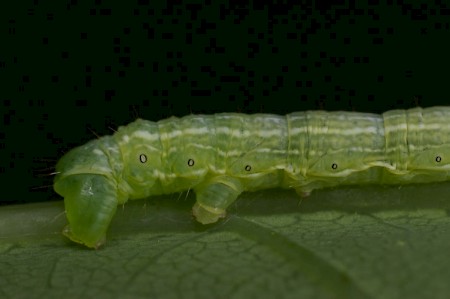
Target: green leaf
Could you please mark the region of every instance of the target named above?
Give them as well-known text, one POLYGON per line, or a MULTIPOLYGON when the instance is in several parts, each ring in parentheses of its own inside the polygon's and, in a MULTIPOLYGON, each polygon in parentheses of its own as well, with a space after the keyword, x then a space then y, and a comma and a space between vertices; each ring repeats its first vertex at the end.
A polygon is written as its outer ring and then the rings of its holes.
POLYGON ((219 223, 205 226, 197 223, 192 219, 190 208, 194 203, 193 198, 175 195, 131 202, 119 208, 109 233, 106 245, 98 250, 87 249, 63 238, 60 233, 66 221, 62 202, 0 207, 0 298, 7 298, 274 298, 447 298, 450 294, 450 260, 447 255, 450 251, 449 183, 395 187, 382 187, 378 186, 317 191, 307 198, 299 199, 293 191, 275 190, 244 194, 229 211, 229 216, 219 223))

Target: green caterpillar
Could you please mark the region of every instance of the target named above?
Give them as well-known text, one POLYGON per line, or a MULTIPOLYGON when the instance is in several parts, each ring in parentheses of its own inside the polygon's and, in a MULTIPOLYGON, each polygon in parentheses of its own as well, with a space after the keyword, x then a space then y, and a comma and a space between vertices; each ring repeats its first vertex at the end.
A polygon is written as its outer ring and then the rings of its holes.
POLYGON ((295 189, 298 194, 305 196, 313 190, 345 184, 366 184, 370 183, 393 184, 432 182, 448 180, 450 176, 450 106, 387 111, 381 115, 365 113, 312 111, 291 113, 285 116, 262 114, 249 115, 233 113, 226 113, 211 115, 192 115, 153 122, 139 119, 127 126, 120 127, 114 135, 102 137, 70 151, 57 163, 54 190, 64 198, 68 224, 63 233, 72 240, 90 247, 97 248, 105 242, 105 234, 118 206, 130 199, 144 198, 148 196, 194 190, 197 198, 192 211, 197 220, 203 224, 212 223, 225 216, 227 207, 231 205, 242 192, 277 187, 295 189))

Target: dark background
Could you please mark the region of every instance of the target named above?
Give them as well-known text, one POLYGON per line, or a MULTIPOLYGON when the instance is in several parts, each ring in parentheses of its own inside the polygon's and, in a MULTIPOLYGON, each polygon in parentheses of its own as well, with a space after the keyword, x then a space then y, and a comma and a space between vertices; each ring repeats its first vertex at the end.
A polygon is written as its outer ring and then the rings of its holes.
POLYGON ((127 4, 111 4, 106 1, 59 1, 43 4, 36 0, 6 5, 0 13, 0 80, 1 123, 0 138, 0 203, 61 199, 51 188, 52 178, 39 175, 50 173, 58 158, 70 148, 82 144, 98 135, 112 134, 112 130, 139 117, 155 121, 172 115, 181 116, 192 113, 240 112, 247 113, 261 112, 282 114, 309 109, 348 110, 379 113, 394 108, 424 107, 449 104, 450 30, 450 7, 439 1, 377 1, 360 4, 355 1, 337 1, 333 4, 289 5, 278 2, 256 1, 260 4, 245 5, 238 1, 205 1, 201 2, 163 1, 131 1, 127 4))

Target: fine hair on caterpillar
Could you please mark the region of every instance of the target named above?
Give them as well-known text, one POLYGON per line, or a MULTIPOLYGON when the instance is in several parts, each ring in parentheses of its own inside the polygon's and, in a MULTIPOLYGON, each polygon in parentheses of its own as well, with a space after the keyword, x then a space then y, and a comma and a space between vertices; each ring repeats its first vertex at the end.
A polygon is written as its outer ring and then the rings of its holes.
MULTIPOLYGON (((60 173, 55 170, 55 165, 57 161, 54 159, 38 158, 40 159, 34 158, 36 159, 33 159, 34 164, 45 164, 45 165, 38 167, 33 168, 31 171, 33 175, 33 177, 40 178, 47 178, 52 177, 60 173)), ((52 182, 47 184, 42 184, 38 186, 30 186, 29 189, 30 191, 42 189, 48 189, 52 187, 53 186, 52 182)))
POLYGON ((296 112, 287 115, 223 113, 211 115, 190 115, 180 118, 174 117, 155 122, 140 119, 118 129, 113 135, 101 137, 76 148, 65 154, 57 164, 54 188, 64 199, 68 224, 63 233, 72 240, 96 249, 105 242, 107 230, 118 206, 130 199, 136 199, 191 190, 196 193, 196 202, 193 208, 193 213, 197 221, 204 224, 213 223, 226 216, 226 209, 245 191, 253 191, 270 188, 293 188, 301 196, 308 196, 313 190, 341 185, 386 184, 400 184, 447 181, 450 177, 450 106, 388 111, 380 115, 371 113, 314 111, 296 112))

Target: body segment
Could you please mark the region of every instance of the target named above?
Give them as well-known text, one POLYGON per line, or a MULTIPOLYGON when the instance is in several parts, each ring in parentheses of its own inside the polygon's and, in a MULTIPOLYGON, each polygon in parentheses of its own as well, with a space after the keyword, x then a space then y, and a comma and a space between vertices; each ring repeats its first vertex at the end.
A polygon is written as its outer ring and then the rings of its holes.
POLYGON ((196 203, 193 209, 194 216, 200 223, 212 223, 225 216, 227 207, 234 202, 242 192, 277 187, 294 189, 301 195, 309 194, 312 190, 346 184, 363 184, 372 183, 395 184, 439 181, 448 180, 450 176, 450 107, 434 107, 425 109, 393 110, 380 115, 367 113, 311 111, 293 113, 283 116, 264 114, 249 115, 233 113, 210 115, 192 115, 181 118, 171 118, 157 122, 138 120, 118 130, 113 136, 103 137, 71 151, 61 159, 57 166, 58 175, 55 179, 55 190, 64 197, 69 224, 64 233, 73 240, 89 247, 98 247, 104 242, 107 229, 117 206, 131 199, 191 190, 196 192, 196 203))

